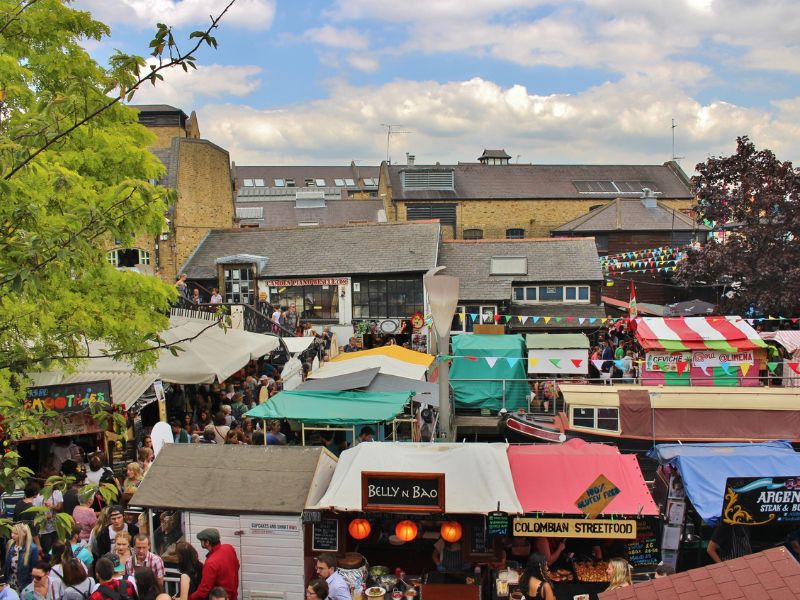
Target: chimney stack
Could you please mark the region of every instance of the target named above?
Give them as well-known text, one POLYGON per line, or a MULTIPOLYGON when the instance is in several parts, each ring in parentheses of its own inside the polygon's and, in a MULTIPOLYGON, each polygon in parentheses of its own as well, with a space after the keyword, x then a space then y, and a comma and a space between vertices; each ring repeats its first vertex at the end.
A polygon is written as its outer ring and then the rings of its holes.
POLYGON ((657 200, 656 196, 653 191, 649 188, 643 188, 642 193, 641 200, 643 205, 647 208, 657 208, 657 200))
POLYGON ((406 154, 407 162, 407 166, 414 166, 415 164, 415 155, 411 154, 407 152, 406 154))

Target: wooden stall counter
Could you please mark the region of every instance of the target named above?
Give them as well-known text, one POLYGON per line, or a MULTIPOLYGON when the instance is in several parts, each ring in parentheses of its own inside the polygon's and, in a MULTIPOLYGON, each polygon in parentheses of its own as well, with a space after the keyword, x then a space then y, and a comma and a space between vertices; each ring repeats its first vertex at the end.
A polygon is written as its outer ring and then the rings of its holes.
POLYGON ((421 600, 480 600, 480 587, 476 585, 466 584, 423 584, 421 587, 421 600))

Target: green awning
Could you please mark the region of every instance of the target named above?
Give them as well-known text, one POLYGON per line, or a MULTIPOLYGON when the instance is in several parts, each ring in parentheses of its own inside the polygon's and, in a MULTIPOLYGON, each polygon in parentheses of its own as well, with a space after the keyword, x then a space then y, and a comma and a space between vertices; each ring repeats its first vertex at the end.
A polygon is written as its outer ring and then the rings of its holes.
POLYGON ((549 333, 541 333, 537 334, 526 334, 526 347, 529 349, 586 349, 590 348, 590 343, 588 338, 585 334, 579 333, 553 334, 549 333))
POLYGON ((244 416, 269 419, 285 418, 309 424, 332 425, 362 425, 392 420, 403 411, 413 395, 412 391, 394 392, 373 392, 310 390, 292 390, 278 393, 266 402, 251 409, 244 416))

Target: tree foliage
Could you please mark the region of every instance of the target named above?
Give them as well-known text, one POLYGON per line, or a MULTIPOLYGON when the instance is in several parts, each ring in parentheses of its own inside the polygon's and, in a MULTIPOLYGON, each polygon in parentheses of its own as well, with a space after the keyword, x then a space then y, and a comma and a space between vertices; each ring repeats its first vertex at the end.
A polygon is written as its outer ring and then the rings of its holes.
POLYGON ((696 193, 698 222, 711 226, 717 235, 701 248, 691 249, 676 275, 678 280, 686 285, 719 285, 725 292, 721 298, 722 308, 728 312, 744 314, 751 310, 771 315, 793 317, 800 314, 800 172, 789 162, 782 162, 768 149, 758 150, 746 136, 737 139, 737 152, 731 156, 713 157, 695 167, 699 174, 692 178, 696 193))
MULTIPOLYGON (((165 69, 180 67, 186 70, 195 66, 194 52, 202 45, 217 46, 211 33, 233 1, 202 31, 191 33, 186 52, 181 52, 169 26, 159 23, 150 47, 155 64, 149 66, 143 57, 114 53, 107 68, 94 61, 82 46, 86 40, 100 40, 110 32, 107 26, 93 19, 89 13, 71 8, 68 0, 0 0, 0 261, 0 404, 6 448, 0 464, 0 491, 15 487, 29 473, 16 467, 18 457, 6 441, 36 434, 47 414, 24 412, 21 402, 28 382, 27 374, 53 367, 69 370, 88 353, 87 340, 101 340, 114 356, 124 357, 141 370, 155 363, 160 331, 168 325, 168 313, 177 291, 157 278, 117 270, 107 261, 106 252, 115 239, 125 246, 133 243, 134 235, 157 236, 163 228, 166 210, 174 198, 174 191, 154 185, 164 173, 164 166, 147 148, 155 138, 137 122, 136 111, 125 106, 142 84, 156 84, 165 69)), ((114 418, 101 405, 88 408, 100 419, 114 418)), ((63 488, 67 480, 57 479, 50 483, 63 488)))

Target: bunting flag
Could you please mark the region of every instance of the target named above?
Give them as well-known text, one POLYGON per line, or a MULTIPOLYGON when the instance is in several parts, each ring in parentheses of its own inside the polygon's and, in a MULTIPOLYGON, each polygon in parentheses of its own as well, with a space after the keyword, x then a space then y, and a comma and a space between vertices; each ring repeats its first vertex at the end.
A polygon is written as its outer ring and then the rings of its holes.
POLYGON ((470 313, 469 316, 472 322, 474 323, 478 318, 478 314, 476 313, 470 313))
POLYGON ((545 324, 549 324, 549 323, 552 318, 553 317, 546 316, 542 318, 544 319, 545 324))
POLYGON ((601 371, 603 365, 605 361, 594 359, 596 360, 591 360, 592 364, 596 367, 598 371, 601 371))
POLYGON ((796 373, 796 374, 800 374, 800 362, 788 362, 786 363, 790 368, 790 369, 796 373))
POLYGON ((535 324, 539 321, 540 317, 538 316, 532 316, 531 319, 532 319, 534 324, 535 324))
POLYGON ((774 373, 780 363, 776 362, 768 362, 766 363, 768 370, 772 373, 774 373))
POLYGON ((513 316, 507 315, 505 318, 507 324, 510 320, 511 322, 512 317, 513 316))
POLYGON ((521 316, 520 318, 519 316, 522 325, 526 324, 524 323, 530 318, 527 316, 521 316))
POLYGON ((560 358, 550 358, 549 360, 551 364, 553 364, 555 367, 560 368, 560 364, 561 360, 560 358))
POLYGON ((465 317, 464 313, 460 312, 458 314, 457 312, 460 322, 463 323, 465 319, 465 317))
POLYGON ((571 361, 575 368, 579 368, 581 365, 583 361, 582 359, 571 359, 571 361))
POLYGON ((745 362, 741 362, 739 366, 743 377, 746 377, 752 365, 752 363, 745 362))
POLYGON ((579 325, 583 325, 586 320, 587 319, 583 317, 579 317, 578 319, 579 325))
POLYGON ((533 369, 537 365, 540 360, 539 358, 530 358, 528 359, 529 369, 533 369))
POLYGON ((517 360, 525 360, 524 358, 508 357, 506 359, 507 363, 510 367, 514 367, 517 360))
POLYGON ((719 364, 720 367, 726 375, 732 375, 732 373, 730 369, 730 365, 727 363, 723 362, 719 364))
POLYGON ((492 368, 494 367, 498 359, 495 357, 485 357, 485 360, 489 367, 492 368))
POLYGON ((685 372, 689 366, 690 363, 687 361, 677 361, 676 364, 676 369, 679 376, 683 375, 684 370, 685 372))

